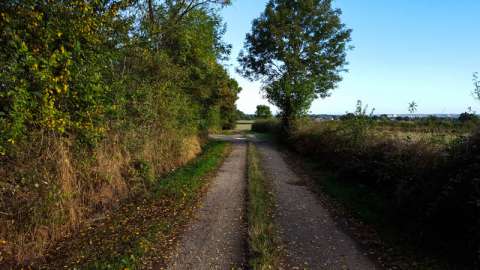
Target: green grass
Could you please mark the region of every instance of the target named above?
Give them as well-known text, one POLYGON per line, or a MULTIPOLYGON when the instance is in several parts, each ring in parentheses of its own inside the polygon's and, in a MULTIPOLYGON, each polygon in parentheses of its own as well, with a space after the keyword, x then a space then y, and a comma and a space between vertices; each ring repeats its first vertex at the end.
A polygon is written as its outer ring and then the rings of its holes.
POLYGON ((250 131, 254 122, 253 120, 239 120, 237 122, 235 130, 240 131, 250 131))
POLYGON ((228 130, 223 130, 222 129, 221 134, 226 135, 242 134, 247 133, 251 131, 252 125, 254 122, 255 121, 247 120, 240 120, 238 121, 237 121, 234 129, 228 130))
POLYGON ((280 261, 280 251, 274 225, 273 219, 274 203, 273 196, 269 189, 267 181, 260 167, 258 154, 254 145, 249 143, 248 152, 248 239, 250 251, 250 257, 249 262, 251 269, 277 269, 280 261))
POLYGON ((209 176, 213 174, 222 163, 227 152, 228 143, 222 142, 210 142, 205 148, 203 154, 186 166, 155 182, 142 199, 134 199, 125 203, 110 216, 103 220, 79 232, 77 236, 66 241, 51 255, 48 263, 35 268, 59 269, 63 268, 74 269, 137 269, 142 268, 154 262, 161 265, 165 263, 166 258, 174 245, 178 229, 187 222, 208 181, 209 176))
POLYGON ((237 123, 244 124, 252 124, 256 121, 254 120, 238 120, 237 123))

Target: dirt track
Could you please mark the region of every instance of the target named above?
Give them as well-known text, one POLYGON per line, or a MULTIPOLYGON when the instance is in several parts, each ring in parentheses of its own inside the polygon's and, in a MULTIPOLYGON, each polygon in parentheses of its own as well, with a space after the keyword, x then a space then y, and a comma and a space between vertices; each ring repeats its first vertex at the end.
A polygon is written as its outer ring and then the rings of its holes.
MULTIPOLYGON (((367 256, 362 253, 353 240, 339 229, 330 216, 326 208, 322 206, 316 195, 303 185, 300 178, 290 169, 279 151, 269 144, 259 143, 259 148, 262 158, 262 166, 267 176, 271 179, 276 201, 275 221, 284 249, 286 257, 283 261, 282 269, 369 270, 380 269, 367 256)), ((245 269, 247 261, 246 256, 246 231, 245 210, 246 174, 246 154, 247 146, 242 136, 238 135, 231 136, 218 136, 214 138, 233 142, 233 151, 219 170, 199 208, 196 217, 187 228, 179 242, 177 250, 168 268, 173 270, 194 269, 245 269)))
POLYGON ((268 144, 260 144, 259 149, 262 156, 263 168, 272 182, 277 205, 275 221, 279 231, 279 235, 284 245, 286 256, 284 269, 316 269, 341 270, 345 269, 356 270, 367 270, 380 269, 363 254, 351 238, 339 230, 327 211, 312 192, 302 183, 300 178, 290 169, 278 151, 268 144))
POLYGON ((195 218, 187 228, 179 243, 177 251, 168 268, 173 270, 192 269, 236 269, 243 268, 245 263, 246 231, 246 226, 244 218, 245 210, 246 175, 246 143, 241 140, 229 136, 222 139, 233 141, 233 148, 232 152, 220 169, 217 176, 213 180, 195 218))

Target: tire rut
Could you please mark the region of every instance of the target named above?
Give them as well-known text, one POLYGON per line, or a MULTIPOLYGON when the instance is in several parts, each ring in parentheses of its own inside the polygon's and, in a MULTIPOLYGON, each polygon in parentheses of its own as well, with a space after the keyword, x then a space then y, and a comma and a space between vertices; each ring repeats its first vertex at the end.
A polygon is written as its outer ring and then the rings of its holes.
POLYGON ((244 269, 246 262, 246 232, 245 215, 246 207, 245 203, 246 185, 246 161, 247 145, 244 141, 234 140, 231 153, 219 170, 217 176, 213 179, 208 191, 203 199, 195 217, 180 239, 177 250, 172 259, 167 269, 175 270, 192 269, 204 270, 211 269, 244 269))
POLYGON ((380 269, 361 251, 353 240, 338 228, 326 209, 312 192, 303 184, 301 179, 291 170, 278 151, 268 144, 259 144, 258 148, 261 154, 264 171, 271 180, 276 202, 275 220, 286 256, 283 269, 296 269, 367 270, 380 269))

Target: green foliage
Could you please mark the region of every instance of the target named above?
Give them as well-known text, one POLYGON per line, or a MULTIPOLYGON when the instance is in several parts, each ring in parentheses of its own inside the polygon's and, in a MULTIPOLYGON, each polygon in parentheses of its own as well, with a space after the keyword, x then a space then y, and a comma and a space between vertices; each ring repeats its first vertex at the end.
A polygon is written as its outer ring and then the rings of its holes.
POLYGON ((106 97, 111 90, 102 77, 108 64, 111 52, 108 48, 109 42, 106 34, 112 25, 118 9, 117 5, 108 5, 102 2, 69 1, 68 5, 61 1, 3 1, 0 5, 1 26, 0 47, 1 83, 0 98, 0 149, 4 152, 6 147, 27 134, 29 128, 39 128, 60 133, 69 131, 76 132, 91 138, 101 135, 105 129, 103 123, 105 112, 111 109, 106 97))
POLYGON ((265 105, 259 105, 256 107, 255 118, 258 119, 268 119, 272 118, 272 114, 269 106, 265 105))
POLYGON ((345 203, 349 209, 350 209, 363 220, 371 224, 380 225, 385 225, 385 217, 388 216, 388 201, 382 194, 373 191, 365 185, 358 183, 350 183, 336 179, 334 175, 329 175, 321 179, 321 185, 323 190, 331 196, 345 203))
POLYGON ((362 140, 366 137, 368 132, 372 125, 372 116, 375 109, 372 109, 370 115, 367 115, 368 105, 363 106, 361 100, 358 100, 355 109, 355 113, 345 115, 340 118, 346 123, 342 127, 342 131, 350 136, 351 138, 350 142, 354 145, 361 146, 362 140))
POLYGON ((252 125, 252 131, 260 133, 275 133, 280 131, 279 128, 279 123, 277 120, 271 119, 259 119, 261 120, 256 120, 252 125))
POLYGON ((222 129, 227 130, 235 129, 236 121, 244 118, 239 118, 238 109, 237 111, 235 103, 238 98, 238 94, 241 90, 238 84, 235 80, 230 80, 228 84, 224 87, 222 89, 220 101, 221 101, 220 110, 220 114, 222 118, 222 122, 221 125, 222 129))
POLYGON ((474 73, 473 76, 473 81, 474 87, 473 94, 476 99, 480 100, 480 81, 478 75, 478 73, 474 73))
POLYGON ((243 112, 242 111, 237 109, 236 113, 237 117, 235 117, 239 120, 249 120, 247 115, 243 112))
MULTIPOLYGON (((227 5, 230 1, 163 1, 152 3, 154 20, 149 17, 149 13, 133 12, 137 6, 127 1, 69 1, 67 5, 63 1, 3 1, 0 5, 1 26, 0 46, 1 83, 0 88, 0 153, 5 154, 8 148, 19 140, 27 138, 30 131, 37 129, 64 135, 75 135, 90 144, 96 142, 106 134, 115 120, 127 126, 131 120, 136 121, 160 119, 158 108, 154 101, 158 96, 159 89, 167 89, 178 95, 179 90, 185 94, 195 111, 193 115, 200 120, 211 117, 210 107, 218 107, 219 121, 206 121, 219 126, 230 126, 235 120, 235 102, 240 89, 219 62, 229 53, 229 46, 220 41, 224 31, 221 19, 209 5, 216 4, 227 5)), ((208 130, 198 121, 197 126, 208 130)))
POLYGON ((229 0, 141 1, 116 0, 98 1, 5 0, 0 2, 0 165, 2 176, 0 180, 0 207, 9 215, 0 215, 0 240, 8 239, 8 256, 21 261, 41 254, 62 235, 72 232, 93 213, 107 209, 129 195, 133 196, 150 187, 155 177, 178 167, 199 154, 199 137, 211 130, 233 127, 236 119, 235 101, 241 89, 221 64, 229 54, 230 46, 221 42, 225 29, 216 7, 229 4, 229 0), (37 233, 41 226, 43 234, 37 233))
POLYGON ((341 11, 332 7, 332 0, 310 0, 306 1, 294 0, 270 0, 264 12, 259 19, 254 20, 251 33, 247 34, 245 46, 246 53, 241 53, 239 57, 242 67, 240 71, 245 77, 252 79, 261 79, 264 84, 263 90, 268 100, 281 109, 284 128, 289 130, 293 119, 306 113, 314 99, 327 96, 330 90, 335 88, 336 84, 341 80, 340 73, 346 63, 346 51, 351 32, 340 20, 341 11))
POLYGON ((413 101, 409 103, 408 106, 408 110, 410 114, 414 114, 418 109, 418 104, 414 101, 413 101))
POLYGON ((255 118, 255 116, 250 114, 246 114, 243 112, 239 110, 237 110, 237 119, 240 120, 254 120, 255 118))
POLYGON ((241 89, 235 81, 231 79, 225 69, 220 65, 219 60, 224 60, 230 51, 230 46, 220 40, 225 30, 220 17, 210 8, 209 3, 225 5, 230 1, 202 1, 192 0, 190 1, 162 1, 159 6, 154 6, 152 13, 155 19, 153 21, 148 17, 142 19, 143 30, 138 37, 143 41, 152 40, 151 46, 157 47, 169 56, 173 64, 181 68, 181 74, 184 76, 181 87, 191 98, 193 102, 200 105, 200 119, 206 119, 201 124, 201 129, 216 129, 233 127, 235 120, 235 102, 241 89), (212 113, 220 114, 215 117, 212 113))
POLYGON ((479 119, 479 117, 473 113, 465 112, 461 114, 460 115, 458 119, 461 122, 478 121, 479 119))

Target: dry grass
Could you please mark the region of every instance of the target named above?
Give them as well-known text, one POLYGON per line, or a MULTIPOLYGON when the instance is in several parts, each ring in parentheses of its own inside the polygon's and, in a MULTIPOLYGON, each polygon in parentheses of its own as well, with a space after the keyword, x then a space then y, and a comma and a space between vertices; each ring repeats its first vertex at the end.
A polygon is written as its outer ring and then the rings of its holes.
MULTIPOLYGON (((423 142, 431 143, 440 147, 448 144, 462 136, 467 136, 470 135, 462 130, 457 131, 446 129, 428 130, 424 128, 414 129, 416 128, 403 128, 398 126, 378 125, 374 124, 366 128, 369 136, 382 140, 388 139, 414 143, 423 142)), ((311 122, 303 123, 300 132, 313 133, 324 130, 334 131, 344 129, 347 127, 348 123, 340 121, 329 121, 315 122, 311 122)), ((411 126, 415 125, 412 122, 411 126)))
POLYGON ((441 145, 445 145, 450 143, 461 136, 466 136, 469 134, 438 132, 423 132, 417 131, 419 132, 411 131, 394 131, 378 129, 372 131, 374 135, 379 137, 404 141, 418 142, 423 141, 432 142, 441 145))
POLYGON ((183 144, 182 142, 183 148, 181 152, 181 157, 183 157, 179 160, 181 163, 181 165, 185 164, 196 157, 201 153, 201 144, 199 138, 196 136, 190 136, 192 137, 185 138, 183 144))
POLYGON ((0 265, 5 262, 15 263, 24 263, 43 256, 46 249, 54 243, 76 231, 85 223, 102 217, 106 212, 117 206, 122 199, 137 194, 144 190, 155 177, 169 172, 195 158, 200 151, 200 141, 194 136, 187 137, 178 136, 173 132, 162 131, 162 134, 112 134, 92 149, 78 148, 74 143, 74 139, 51 137, 41 133, 33 135, 30 142, 17 146, 16 155, 0 161, 0 265))
POLYGON ((211 142, 205 146, 201 155, 193 161, 153 183, 144 197, 137 197, 128 199, 108 215, 82 228, 72 236, 62 241, 48 252, 46 261, 38 260, 27 266, 26 269, 141 269, 162 268, 175 245, 178 234, 189 219, 210 178, 222 163, 230 149, 226 142, 211 142))
MULTIPOLYGON (((103 141, 101 145, 94 150, 94 159, 95 161, 92 168, 83 168, 87 171, 92 169, 92 179, 96 180, 94 185, 88 185, 82 189, 88 188, 83 193, 82 201, 86 203, 90 209, 102 209, 104 210, 116 203, 128 193, 128 188, 125 170, 131 165, 131 156, 126 149, 124 149, 118 135, 110 137, 108 140, 103 141)), ((82 190, 80 188, 76 190, 82 190)))
POLYGON ((242 120, 237 122, 235 130, 242 131, 250 131, 254 122, 253 120, 242 120))

